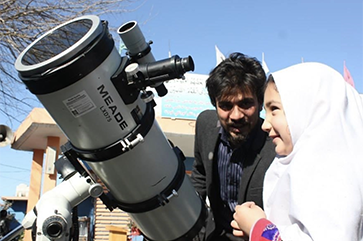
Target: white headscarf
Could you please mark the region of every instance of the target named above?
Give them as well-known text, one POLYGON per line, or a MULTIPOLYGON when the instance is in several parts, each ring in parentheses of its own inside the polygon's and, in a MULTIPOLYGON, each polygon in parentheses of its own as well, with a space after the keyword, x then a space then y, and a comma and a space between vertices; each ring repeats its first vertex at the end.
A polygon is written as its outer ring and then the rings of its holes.
POLYGON ((360 96, 353 87, 346 83, 343 78, 338 72, 327 66, 319 63, 303 63, 282 70, 272 74, 281 97, 294 147, 292 153, 285 157, 276 157, 267 172, 265 177, 263 199, 267 218, 277 225, 284 241, 313 240, 317 241, 346 240, 362 240, 363 200, 363 104, 360 96))

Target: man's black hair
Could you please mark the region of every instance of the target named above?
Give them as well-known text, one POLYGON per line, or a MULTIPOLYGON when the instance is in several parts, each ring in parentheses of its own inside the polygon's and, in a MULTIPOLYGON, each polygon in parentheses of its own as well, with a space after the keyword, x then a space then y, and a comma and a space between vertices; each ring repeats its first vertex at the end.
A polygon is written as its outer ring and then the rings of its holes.
POLYGON ((206 85, 211 102, 216 107, 216 101, 226 94, 234 93, 238 91, 244 94, 248 93, 255 94, 258 100, 260 107, 263 103, 264 85, 266 81, 266 75, 260 63, 256 58, 250 57, 241 53, 236 52, 231 54, 210 72, 208 79, 206 81, 206 85))

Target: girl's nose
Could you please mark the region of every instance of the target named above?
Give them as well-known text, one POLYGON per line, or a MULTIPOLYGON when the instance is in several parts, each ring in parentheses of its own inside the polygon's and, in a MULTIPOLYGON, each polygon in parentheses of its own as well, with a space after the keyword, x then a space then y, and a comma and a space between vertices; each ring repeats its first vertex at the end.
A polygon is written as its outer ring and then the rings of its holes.
POLYGON ((271 128, 271 126, 270 122, 265 119, 261 127, 263 131, 268 132, 266 133, 270 132, 271 128))

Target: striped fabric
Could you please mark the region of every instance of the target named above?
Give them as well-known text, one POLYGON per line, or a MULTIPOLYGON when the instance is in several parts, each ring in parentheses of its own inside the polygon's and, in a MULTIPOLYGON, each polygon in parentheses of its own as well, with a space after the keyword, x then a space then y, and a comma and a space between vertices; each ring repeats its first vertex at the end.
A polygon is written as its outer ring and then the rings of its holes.
POLYGON ((218 170, 220 182, 220 194, 222 201, 229 205, 230 210, 233 212, 237 204, 238 193, 240 181, 242 176, 242 154, 241 147, 233 151, 228 143, 227 138, 225 132, 221 129, 221 135, 218 152, 218 170))

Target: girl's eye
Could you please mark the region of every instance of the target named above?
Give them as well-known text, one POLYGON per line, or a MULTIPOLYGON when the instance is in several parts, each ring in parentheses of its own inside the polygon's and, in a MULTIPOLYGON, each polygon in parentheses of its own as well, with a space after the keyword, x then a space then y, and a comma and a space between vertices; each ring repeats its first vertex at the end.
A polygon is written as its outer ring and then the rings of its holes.
POLYGON ((271 111, 279 110, 280 109, 276 106, 272 106, 270 107, 271 111))

